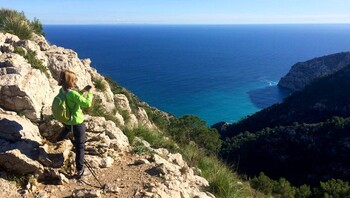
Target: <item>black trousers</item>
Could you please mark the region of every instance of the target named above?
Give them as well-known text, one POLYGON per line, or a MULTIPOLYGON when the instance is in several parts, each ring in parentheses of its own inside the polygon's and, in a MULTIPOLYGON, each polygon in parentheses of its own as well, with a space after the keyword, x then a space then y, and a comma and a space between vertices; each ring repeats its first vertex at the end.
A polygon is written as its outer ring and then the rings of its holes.
POLYGON ((57 141, 60 141, 66 138, 66 137, 71 130, 73 130, 74 142, 75 149, 76 155, 75 161, 76 163, 76 170, 79 171, 83 169, 84 165, 84 160, 85 140, 85 134, 86 128, 84 124, 85 123, 82 123, 78 125, 65 125, 63 129, 57 138, 57 141))

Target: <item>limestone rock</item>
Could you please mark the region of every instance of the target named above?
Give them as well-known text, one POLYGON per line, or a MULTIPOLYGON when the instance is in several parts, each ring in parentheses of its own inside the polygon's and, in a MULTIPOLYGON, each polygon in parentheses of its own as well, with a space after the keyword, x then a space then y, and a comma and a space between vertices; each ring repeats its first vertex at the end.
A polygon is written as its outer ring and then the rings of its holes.
POLYGON ((36 58, 42 62, 45 67, 47 67, 48 63, 48 59, 44 52, 41 51, 41 49, 39 45, 33 41, 29 40, 21 40, 16 43, 15 47, 22 47, 28 51, 30 50, 31 51, 35 52, 36 56, 36 58))
POLYGON ((108 157, 102 157, 90 155, 86 155, 85 158, 90 165, 94 168, 107 168, 112 166, 114 162, 114 161, 111 157, 107 156, 108 157))
POLYGON ((23 175, 31 173, 38 173, 42 171, 43 167, 40 163, 29 158, 26 155, 22 154, 20 150, 16 149, 12 150, 10 150, 3 153, 0 153, 0 166, 4 168, 5 170, 13 172, 18 174, 23 175))
POLYGON ((78 57, 76 52, 72 50, 68 49, 66 49, 52 45, 45 53, 48 58, 48 67, 53 77, 57 81, 59 80, 59 76, 61 71, 68 70, 75 72, 77 76, 78 81, 77 82, 77 86, 81 89, 85 87, 87 85, 92 85, 91 76, 89 72, 90 68, 87 68, 78 57))
POLYGON ((23 197, 17 192, 17 188, 15 182, 11 182, 6 180, 2 178, 0 178, 0 197, 23 197))
POLYGON ((131 109, 130 107, 128 98, 123 94, 115 94, 114 97, 115 105, 117 109, 119 109, 127 111, 129 113, 131 113, 131 109))
POLYGON ((77 189, 73 191, 72 196, 72 197, 77 198, 97 198, 101 197, 101 192, 100 190, 90 189, 77 189))
POLYGON ((111 193, 119 193, 120 189, 119 188, 116 184, 106 184, 105 189, 106 192, 111 193))
POLYGON ((70 140, 65 140, 52 144, 45 144, 39 148, 39 161, 43 163, 46 167, 47 166, 58 168, 61 167, 68 158, 69 154, 73 147, 73 145, 70 140))
POLYGON ((59 122, 56 120, 50 120, 50 121, 42 123, 39 127, 40 132, 42 136, 49 140, 54 141, 55 141, 57 137, 63 128, 63 124, 59 122))
POLYGON ((134 165, 138 165, 147 164, 151 163, 146 159, 137 159, 139 160, 135 160, 133 164, 134 165))
POLYGON ((8 110, 19 112, 24 115, 32 121, 37 122, 40 120, 41 115, 41 111, 44 106, 50 106, 54 97, 54 93, 50 86, 50 82, 46 76, 42 74, 40 70, 32 68, 23 57, 17 54, 2 54, 0 57, 0 66, 1 70, 0 75, 0 106, 8 110))
POLYGON ((0 138, 11 141, 17 141, 27 139, 27 140, 31 140, 40 144, 42 140, 39 131, 38 127, 34 125, 28 120, 25 118, 16 115, 0 114, 0 138))
POLYGON ((307 85, 314 81, 316 79, 336 72, 337 71, 350 64, 350 52, 341 52, 343 53, 338 53, 317 58, 303 62, 296 63, 284 77, 282 77, 278 84, 281 88, 282 87, 286 88, 292 91, 297 91, 303 89, 307 85))
POLYGON ((86 116, 86 123, 87 131, 93 133, 98 133, 105 132, 105 133, 111 140, 112 148, 117 149, 123 151, 127 150, 130 145, 128 139, 120 129, 111 121, 106 121, 105 118, 101 117, 96 117, 86 116))
POLYGON ((138 110, 136 117, 137 117, 138 123, 139 128, 140 126, 148 128, 152 128, 153 127, 151 122, 150 121, 146 112, 144 109, 139 107, 138 110))
POLYGON ((44 36, 42 35, 33 34, 33 36, 32 40, 39 46, 41 51, 47 51, 50 47, 44 36))

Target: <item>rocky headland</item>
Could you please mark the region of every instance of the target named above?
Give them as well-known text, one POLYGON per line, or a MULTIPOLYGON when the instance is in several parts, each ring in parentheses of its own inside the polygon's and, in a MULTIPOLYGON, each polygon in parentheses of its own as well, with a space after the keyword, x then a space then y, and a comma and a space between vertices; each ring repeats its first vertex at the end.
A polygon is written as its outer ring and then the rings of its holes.
POLYGON ((131 107, 128 97, 122 93, 113 93, 109 82, 92 67, 89 59, 79 59, 78 54, 72 50, 49 44, 43 36, 34 35, 32 40, 21 40, 17 36, 7 33, 0 33, 0 181, 0 197, 7 197, 141 197, 215 197, 204 189, 209 185, 207 180, 197 174, 199 170, 188 166, 179 153, 171 153, 165 149, 154 149, 145 141, 139 138, 134 139, 153 152, 138 155, 133 153, 131 144, 123 131, 139 127, 145 127, 156 131, 157 127, 149 119, 143 103, 131 107), (92 167, 104 185, 103 189, 93 187, 97 185, 91 173, 85 176, 86 184, 69 178, 74 172, 74 157, 73 146, 70 140, 55 143, 55 138, 63 125, 51 117, 51 103, 59 88, 57 81, 60 71, 67 69, 71 70, 77 74, 77 86, 81 88, 87 85, 99 83, 101 88, 96 90, 94 97, 94 102, 100 104, 99 108, 113 117, 113 121, 102 116, 86 115, 85 120, 87 129, 86 160, 92 167), (30 177, 24 186, 20 186, 9 180, 13 175, 17 177, 26 176, 30 177))
POLYGON ((320 57, 309 60, 304 62, 300 62, 293 65, 289 72, 283 77, 279 80, 278 86, 288 89, 292 91, 299 91, 312 82, 316 79, 332 74, 350 64, 350 52, 343 52, 320 57))

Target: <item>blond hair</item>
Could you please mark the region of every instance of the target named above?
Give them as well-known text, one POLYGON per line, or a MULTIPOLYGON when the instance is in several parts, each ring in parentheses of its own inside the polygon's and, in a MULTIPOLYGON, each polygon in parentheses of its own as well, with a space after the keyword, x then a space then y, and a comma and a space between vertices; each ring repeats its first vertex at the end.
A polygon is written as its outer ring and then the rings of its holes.
POLYGON ((76 87, 75 86, 76 78, 76 74, 74 72, 67 70, 60 72, 60 74, 59 85, 64 87, 64 89, 68 89, 76 87))

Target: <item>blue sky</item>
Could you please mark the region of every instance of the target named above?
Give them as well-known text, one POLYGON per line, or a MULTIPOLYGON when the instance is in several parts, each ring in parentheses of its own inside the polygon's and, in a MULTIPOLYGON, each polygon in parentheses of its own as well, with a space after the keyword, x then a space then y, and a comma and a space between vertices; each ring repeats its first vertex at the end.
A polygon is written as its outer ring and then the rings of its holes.
POLYGON ((32 18, 37 17, 45 24, 152 24, 279 24, 302 23, 350 23, 350 0, 344 0, 134 0, 29 0, 0 0, 0 7, 24 11, 27 17, 32 18))

